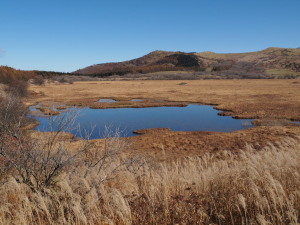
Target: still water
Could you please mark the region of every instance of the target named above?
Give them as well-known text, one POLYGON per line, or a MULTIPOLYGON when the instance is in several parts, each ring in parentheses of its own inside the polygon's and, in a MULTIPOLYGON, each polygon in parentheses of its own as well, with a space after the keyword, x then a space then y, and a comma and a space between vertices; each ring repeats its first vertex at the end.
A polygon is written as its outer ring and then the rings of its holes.
MULTIPOLYGON (((80 124, 79 128, 66 131, 73 133, 75 136, 80 137, 84 136, 85 131, 93 131, 90 138, 93 139, 105 137, 105 127, 110 127, 111 131, 117 129, 121 131, 121 136, 134 136, 133 131, 138 129, 155 128, 169 128, 174 131, 215 131, 226 132, 244 129, 251 127, 251 119, 234 119, 229 116, 219 116, 217 111, 212 106, 200 105, 192 105, 192 104, 185 107, 161 107, 139 108, 125 108, 103 109, 93 109, 87 108, 79 109, 79 114, 74 124, 80 124)), ((67 114, 66 112, 62 112, 60 116, 55 116, 51 119, 46 117, 36 116, 32 116, 41 124, 34 129, 41 131, 48 131, 57 130, 60 118, 66 118, 67 114)))

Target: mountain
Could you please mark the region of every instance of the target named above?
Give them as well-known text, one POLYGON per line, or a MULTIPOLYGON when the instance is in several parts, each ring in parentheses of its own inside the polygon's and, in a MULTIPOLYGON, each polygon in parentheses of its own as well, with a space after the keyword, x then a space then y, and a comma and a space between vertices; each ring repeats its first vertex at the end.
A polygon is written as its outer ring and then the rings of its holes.
POLYGON ((175 70, 179 68, 184 69, 198 69, 202 67, 201 62, 195 54, 190 53, 176 52, 158 51, 154 51, 142 57, 135 59, 123 62, 115 63, 108 63, 93 65, 76 71, 73 73, 86 74, 117 74, 122 75, 128 73, 144 73, 158 71, 175 70))
POLYGON ((103 77, 113 75, 118 75, 122 76, 128 74, 146 74, 155 72, 170 71, 193 71, 200 75, 213 75, 223 77, 238 77, 253 78, 271 76, 296 76, 300 75, 300 49, 292 48, 268 48, 261 51, 245 53, 217 53, 211 52, 189 53, 181 52, 155 51, 139 58, 127 61, 121 62, 97 64, 75 71, 76 74, 89 75, 103 77))

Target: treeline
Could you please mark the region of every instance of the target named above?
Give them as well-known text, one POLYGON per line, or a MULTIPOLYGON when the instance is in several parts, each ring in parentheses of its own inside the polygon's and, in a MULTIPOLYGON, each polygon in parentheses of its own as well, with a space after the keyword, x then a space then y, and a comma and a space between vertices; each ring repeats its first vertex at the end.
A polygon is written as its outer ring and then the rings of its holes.
POLYGON ((177 67, 186 67, 195 68, 199 68, 203 67, 203 63, 200 61, 198 59, 195 55, 191 54, 186 54, 180 53, 182 54, 175 54, 168 56, 167 56, 160 60, 155 63, 160 64, 164 64, 168 65, 171 64, 177 67))
MULTIPOLYGON (((150 66, 146 66, 137 68, 128 69, 124 70, 119 70, 108 72, 101 72, 97 73, 89 74, 89 76, 102 78, 111 76, 116 75, 123 76, 129 74, 143 74, 159 72, 172 71, 191 71, 191 70, 189 67, 189 69, 182 67, 176 67, 169 65, 154 65, 150 66)), ((203 71, 202 69, 195 67, 192 71, 203 71)))
POLYGON ((146 66, 135 68, 127 68, 123 70, 116 70, 108 72, 101 72, 97 73, 89 74, 90 76, 104 78, 102 77, 107 77, 115 75, 124 76, 122 75, 133 74, 143 74, 159 72, 174 71, 191 71, 200 72, 205 70, 205 68, 194 66, 196 67, 177 67, 173 65, 149 65, 151 66, 146 66))
POLYGON ((36 85, 43 85, 45 82, 45 80, 52 80, 53 82, 66 83, 73 83, 73 81, 82 80, 88 80, 93 78, 87 76, 83 76, 79 74, 74 73, 70 73, 50 71, 36 71, 38 70, 30 71, 17 70, 7 66, 0 66, 0 83, 5 84, 10 91, 13 91, 20 96, 27 96, 27 90, 28 82, 30 79, 32 83, 36 85))
POLYGON ((27 90, 28 80, 33 78, 36 76, 35 72, 31 71, 23 71, 14 69, 10 67, 5 66, 1 66, 3 67, 0 67, 0 83, 4 84, 6 85, 8 90, 14 92, 20 96, 24 96, 27 94, 27 90))
POLYGON ((17 70, 13 68, 6 66, 1 66, 0 69, 0 82, 3 83, 8 84, 15 81, 16 80, 20 80, 27 81, 35 76, 37 74, 33 71, 27 71, 17 70))
POLYGON ((44 77, 42 78, 50 78, 54 76, 72 75, 78 76, 82 74, 74 73, 63 72, 49 71, 35 71, 34 70, 35 74, 42 76, 44 77))

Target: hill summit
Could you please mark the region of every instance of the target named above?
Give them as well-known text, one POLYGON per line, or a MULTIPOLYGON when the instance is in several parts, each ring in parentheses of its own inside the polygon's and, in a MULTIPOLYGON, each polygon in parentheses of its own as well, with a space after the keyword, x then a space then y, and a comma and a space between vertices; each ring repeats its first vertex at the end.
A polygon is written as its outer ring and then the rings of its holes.
POLYGON ((274 75, 285 75, 296 76, 300 75, 300 49, 294 48, 276 48, 272 47, 261 51, 245 53, 221 53, 207 52, 194 53, 162 51, 154 51, 142 57, 123 62, 107 63, 93 65, 76 71, 74 73, 86 75, 91 75, 101 77, 113 75, 118 75, 122 76, 128 74, 143 74, 166 71, 190 71, 197 72, 200 74, 214 74, 220 76, 224 76, 235 75, 244 77, 274 75))

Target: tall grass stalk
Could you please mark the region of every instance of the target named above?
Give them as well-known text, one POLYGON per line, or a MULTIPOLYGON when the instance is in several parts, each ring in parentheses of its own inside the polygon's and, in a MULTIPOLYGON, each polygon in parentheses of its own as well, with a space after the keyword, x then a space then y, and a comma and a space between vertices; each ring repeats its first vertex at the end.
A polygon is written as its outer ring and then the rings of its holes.
POLYGON ((12 224, 295 224, 299 224, 300 214, 300 151, 299 142, 287 138, 284 143, 275 146, 271 145, 260 152, 255 152, 251 147, 236 154, 225 152, 218 154, 208 154, 202 157, 187 158, 167 163, 121 164, 125 160, 118 156, 105 165, 99 173, 99 166, 91 166, 91 164, 78 164, 61 173, 50 186, 37 190, 33 190, 27 185, 19 182, 12 177, 0 186, 1 203, 0 208, 0 223, 5 225, 12 224), (108 179, 102 180, 104 176, 116 168, 113 175, 108 179))

